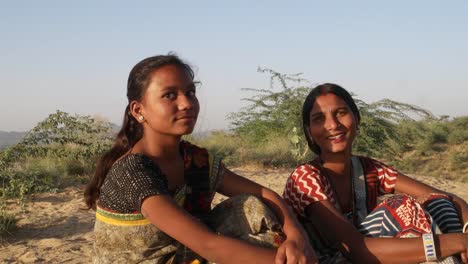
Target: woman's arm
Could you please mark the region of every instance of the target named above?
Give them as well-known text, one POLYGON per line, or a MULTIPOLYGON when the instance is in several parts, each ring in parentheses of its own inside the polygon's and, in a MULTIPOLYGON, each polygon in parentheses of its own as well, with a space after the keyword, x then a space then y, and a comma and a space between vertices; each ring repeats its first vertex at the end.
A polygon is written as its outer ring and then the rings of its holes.
POLYGON ((231 238, 217 235, 182 209, 174 202, 172 198, 166 195, 155 195, 147 198, 143 201, 141 209, 143 215, 162 231, 210 261, 218 263, 250 263, 254 260, 259 263, 273 263, 276 251, 256 246, 231 238))
POLYGON ((252 181, 236 174, 224 167, 224 176, 223 181, 219 187, 218 192, 229 197, 244 193, 247 193, 255 195, 261 198, 274 212, 282 223, 283 230, 287 238, 287 239, 278 250, 276 261, 278 263, 283 263, 285 259, 295 258, 297 257, 301 258, 305 256, 307 259, 308 263, 316 261, 315 254, 307 238, 307 234, 279 195, 275 192, 252 181))
MULTIPOLYGON (((329 201, 324 201, 316 202, 306 207, 306 216, 314 225, 317 229, 321 231, 321 235, 335 247, 340 250, 354 262, 359 263, 414 263, 426 261, 425 257, 422 240, 421 238, 375 238, 365 237, 357 231, 355 227, 341 215, 329 201)), ((440 249, 438 254, 439 258, 448 256, 466 251, 468 246, 468 234, 444 234, 436 237, 436 247, 440 249)))
POLYGON ((450 195, 453 199, 454 205, 456 206, 459 213, 462 219, 463 223, 468 222, 468 204, 462 199, 454 194, 448 193, 430 186, 426 184, 411 178, 403 174, 399 174, 396 183, 395 187, 395 191, 401 193, 405 193, 413 197, 417 200, 423 200, 431 193, 442 193, 450 195))

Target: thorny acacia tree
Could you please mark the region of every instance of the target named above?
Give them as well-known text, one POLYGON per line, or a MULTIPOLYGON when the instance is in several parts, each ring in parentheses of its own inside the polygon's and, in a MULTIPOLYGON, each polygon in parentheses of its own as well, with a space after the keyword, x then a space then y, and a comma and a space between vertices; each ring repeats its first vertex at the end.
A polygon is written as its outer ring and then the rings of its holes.
MULTIPOLYGON (((304 100, 312 87, 308 81, 302 78, 300 74, 282 74, 268 68, 258 68, 258 72, 270 74, 270 89, 245 88, 241 89, 255 94, 251 97, 242 99, 249 104, 236 113, 231 113, 228 117, 231 121, 235 133, 243 138, 250 144, 275 144, 267 141, 277 136, 290 138, 290 152, 299 163, 307 158, 308 150, 306 141, 302 131, 301 111, 304 100)), ((361 120, 359 136, 354 145, 354 150, 359 154, 377 157, 384 157, 395 154, 408 144, 400 135, 397 126, 400 122, 413 121, 417 118, 432 120, 436 118, 428 111, 416 106, 385 99, 368 104, 356 98, 355 99, 361 113, 361 120)))

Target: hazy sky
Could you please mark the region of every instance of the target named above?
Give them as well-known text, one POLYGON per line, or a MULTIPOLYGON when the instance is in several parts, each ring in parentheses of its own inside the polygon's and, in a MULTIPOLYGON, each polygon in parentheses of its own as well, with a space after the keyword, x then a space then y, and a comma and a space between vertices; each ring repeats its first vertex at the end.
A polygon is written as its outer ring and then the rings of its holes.
POLYGON ((454 116, 467 115, 468 85, 468 1, 272 1, 116 1, 14 1, 0 2, 0 131, 26 131, 58 109, 72 113, 103 116, 120 125, 126 103, 126 80, 131 67, 145 57, 174 51, 194 66, 203 85, 198 92, 201 108, 198 130, 228 127, 226 114, 238 110, 247 94, 240 91, 242 87, 268 88, 269 77, 256 72, 258 66, 268 67, 283 73, 301 73, 313 83, 335 82, 350 90, 367 102, 387 98, 424 107, 436 114, 454 116))

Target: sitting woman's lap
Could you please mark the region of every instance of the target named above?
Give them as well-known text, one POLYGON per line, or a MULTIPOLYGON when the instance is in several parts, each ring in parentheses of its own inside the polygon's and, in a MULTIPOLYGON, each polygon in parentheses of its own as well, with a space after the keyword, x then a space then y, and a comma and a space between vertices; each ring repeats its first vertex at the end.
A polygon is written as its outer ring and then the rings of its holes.
POLYGON ((214 231, 220 234, 231 237, 236 238, 266 247, 275 248, 279 247, 284 240, 284 236, 281 230, 281 225, 275 215, 268 206, 265 205, 258 197, 251 195, 243 194, 228 199, 215 206, 207 217, 206 222, 214 231))
POLYGON ((421 204, 411 197, 406 195, 399 194, 386 199, 377 206, 364 220, 357 228, 363 234, 370 237, 418 237, 425 233, 435 232, 433 233, 461 232, 462 226, 456 208, 450 200, 448 196, 439 194, 430 196, 421 204))

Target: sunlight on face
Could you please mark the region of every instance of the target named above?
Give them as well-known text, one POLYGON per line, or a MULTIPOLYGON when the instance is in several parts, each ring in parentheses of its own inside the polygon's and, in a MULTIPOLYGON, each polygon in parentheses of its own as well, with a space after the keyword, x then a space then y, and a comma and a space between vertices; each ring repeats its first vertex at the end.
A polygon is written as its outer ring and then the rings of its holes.
POLYGON ((199 103, 196 94, 196 88, 194 82, 186 71, 178 65, 167 65, 160 68, 152 73, 151 80, 143 97, 142 103, 141 114, 144 115, 146 121, 144 124, 145 129, 157 133, 181 136, 192 132, 196 123, 199 111, 199 103))
POLYGON ((328 93, 323 95, 318 96, 315 101, 312 109, 310 113, 310 118, 309 131, 310 135, 314 141, 320 148, 322 154, 333 153, 351 153, 352 144, 356 134, 356 120, 351 110, 344 100, 332 93, 328 93))

